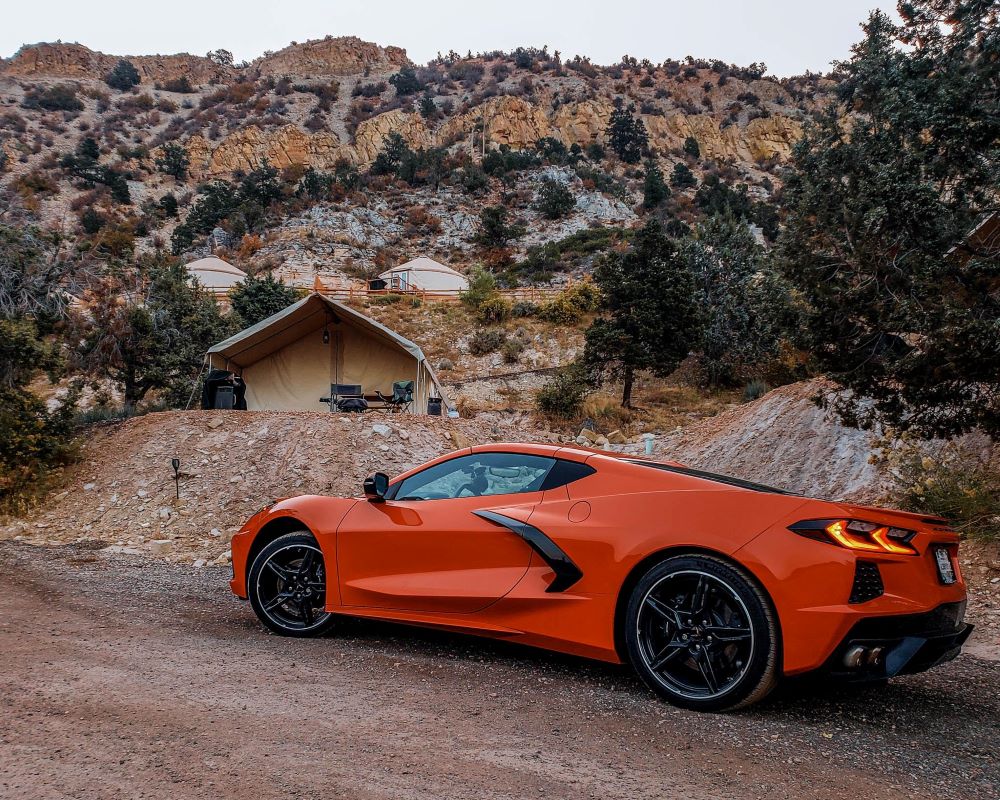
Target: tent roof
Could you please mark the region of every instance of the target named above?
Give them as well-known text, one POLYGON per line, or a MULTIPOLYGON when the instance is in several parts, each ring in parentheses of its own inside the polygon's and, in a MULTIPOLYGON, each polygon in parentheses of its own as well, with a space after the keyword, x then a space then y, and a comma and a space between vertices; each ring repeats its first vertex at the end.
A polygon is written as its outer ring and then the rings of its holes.
POLYGON ((458 276, 465 280, 466 276, 450 267, 435 260, 427 256, 421 255, 402 264, 385 271, 379 275, 379 277, 388 276, 395 272, 405 271, 422 272, 435 272, 458 276))
POLYGON ((230 287, 240 282, 246 278, 246 273, 229 263, 215 256, 209 256, 186 264, 186 269, 189 274, 197 278, 202 285, 208 288, 219 287, 230 287))
POLYGON ((346 321, 364 330, 369 334, 409 353, 419 362, 425 362, 424 354, 417 345, 371 318, 346 305, 314 291, 303 299, 258 323, 213 346, 208 350, 208 354, 217 354, 237 366, 246 367, 323 326, 328 320, 333 325, 337 319, 346 321))

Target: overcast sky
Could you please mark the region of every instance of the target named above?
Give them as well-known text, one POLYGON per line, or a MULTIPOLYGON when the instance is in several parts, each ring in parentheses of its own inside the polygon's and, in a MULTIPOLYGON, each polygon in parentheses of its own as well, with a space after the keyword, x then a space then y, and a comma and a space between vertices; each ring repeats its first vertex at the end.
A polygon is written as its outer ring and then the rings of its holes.
POLYGON ((463 52, 547 45, 565 56, 586 55, 599 64, 616 63, 624 53, 656 62, 690 55, 741 64, 764 60, 772 74, 782 76, 829 69, 831 61, 847 58, 850 46, 860 38, 859 24, 875 6, 894 13, 895 3, 870 0, 759 0, 755 1, 719 0, 510 0, 489 3, 465 0, 168 0, 159 3, 131 0, 20 0, 5 2, 0 37, 0 56, 10 56, 24 43, 61 40, 80 43, 111 54, 202 53, 221 47, 232 51, 237 60, 250 60, 267 50, 278 50, 292 41, 353 34, 370 41, 404 47, 412 61, 423 62, 451 48, 463 52))

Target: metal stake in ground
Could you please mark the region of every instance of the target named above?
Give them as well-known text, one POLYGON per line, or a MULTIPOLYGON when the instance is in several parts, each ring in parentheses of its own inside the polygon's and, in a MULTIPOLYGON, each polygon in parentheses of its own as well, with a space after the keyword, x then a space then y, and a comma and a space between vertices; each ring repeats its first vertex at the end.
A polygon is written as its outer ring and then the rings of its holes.
POLYGON ((171 461, 171 463, 174 473, 175 489, 176 497, 179 501, 179 482, 180 478, 179 469, 181 463, 179 458, 174 457, 171 461))

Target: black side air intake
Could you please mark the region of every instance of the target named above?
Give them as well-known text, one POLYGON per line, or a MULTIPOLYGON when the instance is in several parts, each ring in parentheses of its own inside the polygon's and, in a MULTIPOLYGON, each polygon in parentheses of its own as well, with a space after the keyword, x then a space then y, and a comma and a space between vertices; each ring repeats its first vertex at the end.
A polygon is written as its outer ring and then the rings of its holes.
POLYGON ((879 569, 876 563, 862 561, 857 561, 855 575, 849 600, 849 604, 857 604, 866 602, 881 596, 884 592, 884 587, 879 569))

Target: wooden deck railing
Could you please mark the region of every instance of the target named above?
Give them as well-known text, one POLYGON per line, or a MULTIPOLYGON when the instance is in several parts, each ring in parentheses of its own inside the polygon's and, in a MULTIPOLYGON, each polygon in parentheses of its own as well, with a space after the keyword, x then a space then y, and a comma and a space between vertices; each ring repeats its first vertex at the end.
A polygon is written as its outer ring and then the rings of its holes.
MULTIPOLYGON (((375 297, 397 295, 404 297, 417 298, 426 302, 460 302, 462 292, 458 290, 382 289, 378 290, 351 286, 353 287, 329 288, 324 287, 321 291, 331 298, 342 301, 365 300, 375 297)), ((563 289, 556 287, 520 287, 512 289, 499 289, 497 293, 513 302, 524 301, 538 304, 549 300, 563 289)))

